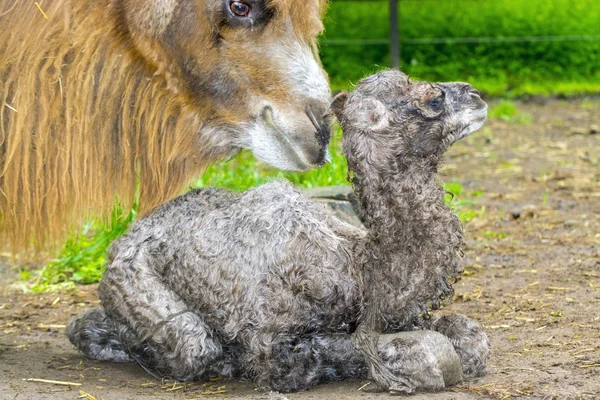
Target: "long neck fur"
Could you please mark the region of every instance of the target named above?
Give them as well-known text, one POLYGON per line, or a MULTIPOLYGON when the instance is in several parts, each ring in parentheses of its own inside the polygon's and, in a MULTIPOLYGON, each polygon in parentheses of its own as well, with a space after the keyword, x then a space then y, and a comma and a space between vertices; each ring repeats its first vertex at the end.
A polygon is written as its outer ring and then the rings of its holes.
POLYGON ((209 143, 214 138, 201 136, 202 123, 211 111, 209 107, 194 105, 181 95, 173 96, 163 76, 154 76, 155 69, 138 56, 126 34, 118 31, 107 0, 97 2, 56 0, 40 2, 48 21, 31 1, 0 2, 0 40, 0 231, 12 246, 20 249, 32 243, 39 247, 50 239, 60 242, 70 223, 79 223, 81 216, 108 215, 117 195, 126 210, 133 202, 137 183, 140 187, 140 211, 147 210, 180 192, 185 184, 209 163, 223 157, 219 143, 209 143))
POLYGON ((437 160, 423 159, 400 165, 393 163, 393 167, 382 170, 369 165, 368 158, 358 163, 348 160, 353 176, 353 183, 360 202, 362 219, 369 232, 363 255, 363 281, 365 285, 366 311, 362 318, 371 322, 372 328, 382 332, 409 329, 427 314, 427 307, 437 308, 440 304, 440 298, 451 295, 453 291, 448 279, 459 272, 459 252, 463 237, 460 222, 456 216, 444 203, 444 192, 436 178, 437 160))

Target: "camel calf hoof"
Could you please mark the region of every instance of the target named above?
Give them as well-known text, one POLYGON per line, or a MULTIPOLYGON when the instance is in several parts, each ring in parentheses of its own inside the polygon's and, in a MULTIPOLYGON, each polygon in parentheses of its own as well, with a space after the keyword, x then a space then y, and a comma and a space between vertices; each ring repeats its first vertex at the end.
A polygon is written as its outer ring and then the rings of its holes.
POLYGON ((445 336, 449 338, 461 360, 464 376, 468 378, 482 376, 486 374, 486 367, 488 359, 490 355, 490 343, 481 325, 477 322, 461 314, 452 314, 444 316, 432 318, 427 328, 441 333, 445 336))
POLYGON ((449 339, 441 333, 427 330, 409 331, 381 335, 378 341, 378 350, 384 365, 393 375, 407 381, 408 385, 390 385, 388 389, 391 394, 404 394, 416 391, 439 391, 463 381, 463 370, 460 358, 449 339))

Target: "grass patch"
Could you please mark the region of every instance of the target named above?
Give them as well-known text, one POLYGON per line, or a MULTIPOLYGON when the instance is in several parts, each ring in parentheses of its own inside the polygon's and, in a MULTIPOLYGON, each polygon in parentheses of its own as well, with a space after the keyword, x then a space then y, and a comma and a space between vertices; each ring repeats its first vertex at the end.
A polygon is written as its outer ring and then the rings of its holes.
POLYGON ((488 239, 497 240, 503 239, 507 237, 506 233, 502 232, 496 232, 487 230, 489 231, 483 231, 483 236, 488 239))
POLYGON ((546 189, 542 195, 541 202, 541 204, 544 208, 547 205, 549 197, 549 193, 546 189))
MULTIPOLYGON (((600 92, 600 46, 598 22, 600 18, 600 8, 595 0, 493 0, 471 1, 451 0, 435 1, 405 0, 400 3, 401 66, 404 71, 418 79, 437 81, 468 81, 487 95, 505 97, 540 95, 576 96, 600 92), (532 41, 523 40, 530 37, 551 37, 560 39, 532 41)), ((388 5, 384 2, 332 2, 325 22, 326 28, 321 47, 322 60, 335 88, 346 88, 367 74, 390 64, 389 47, 385 41, 389 36, 389 22, 388 5), (371 40, 379 44, 348 44, 353 40, 371 40), (343 40, 345 45, 335 44, 336 40, 343 40)))
POLYGON ((461 196, 463 192, 463 185, 459 182, 449 182, 444 184, 444 190, 446 191, 445 200, 446 204, 456 212, 462 222, 466 223, 476 218, 482 218, 486 210, 485 206, 481 206, 473 199, 483 195, 483 191, 481 190, 474 191, 465 196, 461 196))
POLYGON ((195 188, 208 186, 213 187, 221 187, 238 191, 243 191, 278 178, 285 179, 301 187, 310 188, 320 186, 349 185, 346 179, 347 167, 346 160, 341 151, 342 133, 337 126, 332 136, 329 148, 332 161, 319 169, 303 173, 293 172, 282 172, 272 168, 267 165, 256 160, 249 151, 244 151, 228 161, 216 164, 208 168, 206 172, 196 181, 190 185, 195 188))
POLYGON ((62 290, 74 288, 74 283, 89 284, 99 282, 105 269, 107 260, 107 250, 111 242, 126 232, 130 223, 136 218, 136 207, 126 212, 117 204, 114 208, 109 221, 93 221, 87 224, 81 232, 74 233, 68 238, 55 259, 51 261, 38 271, 21 270, 20 279, 28 281, 23 288, 37 293, 42 292, 62 290))
POLYGON ((492 119, 501 119, 507 122, 515 124, 528 124, 532 122, 532 116, 519 110, 518 109, 515 103, 509 100, 504 100, 491 107, 488 113, 488 117, 492 119))

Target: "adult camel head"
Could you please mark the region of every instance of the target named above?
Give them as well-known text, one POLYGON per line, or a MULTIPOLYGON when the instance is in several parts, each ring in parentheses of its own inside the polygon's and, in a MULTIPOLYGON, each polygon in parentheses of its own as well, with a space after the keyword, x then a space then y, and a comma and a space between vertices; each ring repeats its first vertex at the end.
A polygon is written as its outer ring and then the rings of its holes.
POLYGON ((323 165, 327 157, 326 146, 329 140, 329 127, 322 117, 329 104, 330 92, 326 75, 319 61, 316 38, 323 28, 321 20, 326 0, 121 0, 114 3, 138 50, 158 68, 159 73, 164 73, 171 89, 184 94, 200 107, 214 108, 203 129, 224 132, 233 146, 249 149, 262 161, 283 170, 306 170, 323 165))
POLYGON ((23 0, 0 0, 0 236, 6 236, 14 248, 60 241, 66 229, 90 216, 106 215, 113 207, 116 196, 125 207, 130 206, 138 189, 141 213, 177 194, 210 163, 233 156, 242 149, 250 149, 258 159, 282 170, 308 170, 326 163, 330 126, 323 116, 331 98, 327 78, 318 58, 316 38, 323 28, 321 21, 327 0, 42 0, 37 3, 23 0))

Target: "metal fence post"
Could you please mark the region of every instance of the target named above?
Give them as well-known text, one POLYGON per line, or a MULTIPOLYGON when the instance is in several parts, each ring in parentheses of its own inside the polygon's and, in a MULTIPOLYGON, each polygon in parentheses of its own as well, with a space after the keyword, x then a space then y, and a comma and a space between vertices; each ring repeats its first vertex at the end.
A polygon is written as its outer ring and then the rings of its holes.
POLYGON ((399 25, 398 6, 399 0, 390 0, 389 4, 390 24, 390 48, 391 64, 393 68, 400 68, 400 53, 399 30, 399 25))

